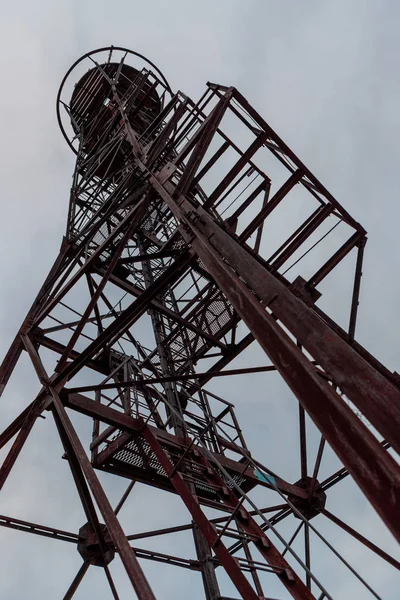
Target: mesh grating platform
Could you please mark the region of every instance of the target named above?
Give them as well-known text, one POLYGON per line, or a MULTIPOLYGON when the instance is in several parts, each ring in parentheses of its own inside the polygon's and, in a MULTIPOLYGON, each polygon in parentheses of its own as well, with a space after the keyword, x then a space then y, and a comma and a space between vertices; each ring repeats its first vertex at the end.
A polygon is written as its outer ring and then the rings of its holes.
MULTIPOLYGON (((101 464, 101 468, 150 484, 163 489, 171 491, 172 487, 166 472, 151 449, 147 441, 141 437, 134 438, 123 444, 123 434, 119 433, 113 441, 121 440, 122 446, 115 451, 112 455, 108 455, 101 464)), ((220 486, 214 485, 207 476, 205 467, 200 463, 186 456, 184 460, 180 460, 183 450, 171 450, 171 446, 162 444, 163 449, 167 452, 171 462, 176 466, 179 460, 178 470, 188 484, 193 485, 200 502, 223 505, 220 486)), ((247 490, 249 486, 246 477, 232 473, 235 483, 247 490)), ((226 482, 226 487, 233 488, 233 483, 225 478, 222 472, 216 469, 217 474, 226 482)))

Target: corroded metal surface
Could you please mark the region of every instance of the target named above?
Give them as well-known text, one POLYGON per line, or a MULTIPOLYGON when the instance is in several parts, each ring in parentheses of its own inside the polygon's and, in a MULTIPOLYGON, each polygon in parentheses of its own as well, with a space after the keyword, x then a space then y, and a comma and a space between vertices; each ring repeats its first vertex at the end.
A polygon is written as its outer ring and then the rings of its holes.
MULTIPOLYGON (((64 597, 71 599, 91 564, 104 568, 114 599, 119 595, 107 565, 118 553, 139 599, 155 598, 140 561, 150 560, 200 572, 206 600, 226 598, 218 574, 221 566, 242 598, 267 597, 266 574, 281 582, 281 589, 297 599, 332 598, 321 574, 311 568, 310 531, 324 541, 313 523, 323 515, 397 569, 399 562, 327 510, 331 487, 350 474, 395 536, 399 538, 398 505, 400 486, 399 466, 386 449, 399 450, 400 406, 399 380, 354 340, 366 231, 336 200, 235 88, 210 83, 197 103, 181 92, 173 93, 162 74, 142 56, 121 48, 106 48, 84 55, 68 72, 58 95, 58 114, 63 134, 76 154, 66 233, 57 259, 0 368, 0 387, 2 393, 22 352, 27 352, 43 388, 30 405, 0 435, 0 447, 15 438, 0 470, 0 488, 4 484, 38 416, 51 410, 88 522, 76 534, 2 515, 1 526, 75 543, 84 562, 64 597), (208 388, 219 377, 244 377, 275 370, 293 391, 293 410, 299 412, 299 474, 293 482, 259 462, 250 452, 232 404, 208 388), (116 517, 131 493, 135 481, 180 496, 191 516, 190 524, 126 535, 116 517), (318 306, 320 284, 352 252, 356 259, 348 332, 332 321, 318 306), (130 546, 130 540, 184 532, 192 532, 196 557, 190 558, 130 546), (114 511, 97 475, 101 471, 132 481, 114 511), (256 340, 266 354, 267 365, 226 368, 256 340), (345 466, 324 481, 318 476, 325 445, 330 445, 345 466), (322 434, 313 470, 308 471, 306 413, 322 434), (92 421, 92 439, 81 439, 66 412, 71 410, 92 421), (280 530, 279 522, 296 518, 296 530, 287 540, 280 530), (292 544, 303 528, 304 546, 301 557, 292 544), (252 498, 262 492, 269 495, 266 506, 259 507, 252 498), (42 351, 52 355, 52 365, 44 369, 42 351), (366 424, 366 418, 385 441, 381 442, 366 424), (221 516, 211 518, 209 510, 217 510, 221 516), (317 246, 312 263, 306 262, 317 246)), ((369 584, 333 549, 362 585, 371 591, 369 584)))

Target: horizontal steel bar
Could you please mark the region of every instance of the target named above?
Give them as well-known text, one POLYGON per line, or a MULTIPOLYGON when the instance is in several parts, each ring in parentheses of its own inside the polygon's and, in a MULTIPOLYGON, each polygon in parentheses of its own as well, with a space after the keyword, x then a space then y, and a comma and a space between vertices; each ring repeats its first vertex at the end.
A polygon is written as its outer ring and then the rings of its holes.
MULTIPOLYGON (((180 525, 172 527, 129 535, 127 537, 128 540, 133 541, 134 540, 163 535, 189 530, 193 528, 193 523, 189 523, 191 524, 180 525)), ((281 510, 287 506, 286 504, 278 505, 264 508, 259 511, 264 514, 281 510)), ((225 523, 231 516, 225 516, 212 519, 209 521, 214 524, 225 523)), ((259 512, 250 511, 251 516, 256 516, 259 512)))
POLYGON ((87 386, 72 388, 66 388, 66 390, 69 394, 118 388, 132 387, 146 385, 150 385, 158 383, 181 381, 185 381, 193 379, 198 379, 207 376, 211 378, 256 373, 275 371, 276 367, 272 365, 266 366, 237 369, 233 369, 225 371, 208 371, 200 373, 194 373, 161 377, 154 377, 147 379, 134 380, 113 382, 113 383, 98 384, 93 386, 87 386))
POLYGON ((200 563, 198 560, 179 557, 173 555, 165 554, 155 551, 134 547, 132 547, 133 550, 138 559, 139 558, 150 560, 184 568, 196 571, 200 571, 201 569, 200 563))
POLYGON ((4 515, 0 515, 0 526, 17 530, 28 533, 34 534, 59 540, 74 543, 78 543, 78 536, 77 534, 54 528, 49 527, 23 520, 10 517, 4 515))

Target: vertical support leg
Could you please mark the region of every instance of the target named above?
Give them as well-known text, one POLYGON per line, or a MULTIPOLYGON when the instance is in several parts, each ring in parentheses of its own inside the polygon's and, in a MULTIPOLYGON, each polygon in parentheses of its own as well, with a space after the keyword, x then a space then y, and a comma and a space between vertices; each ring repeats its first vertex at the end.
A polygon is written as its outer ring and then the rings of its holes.
POLYGON ((349 326, 349 340, 354 341, 358 308, 361 283, 362 271, 363 260, 366 238, 363 238, 360 242, 358 248, 353 291, 351 308, 349 326))
MULTIPOLYGON (((253 334, 331 446, 352 474, 356 481, 396 538, 400 540, 400 526, 398 518, 397 498, 400 490, 400 471, 393 458, 382 448, 377 440, 326 381, 322 379, 315 369, 240 278, 222 259, 219 253, 198 229, 192 226, 190 228, 195 237, 191 239, 191 246, 204 263, 221 289, 253 334), (370 465, 371 469, 365 470, 365 464, 370 465), (386 501, 382 502, 384 496, 386 501)), ((237 256, 246 252, 231 240, 232 250, 237 256)), ((179 210, 172 204, 180 218, 179 210)), ((265 278, 270 277, 269 273, 265 271, 265 278)), ((166 196, 167 201, 171 204, 170 197, 166 196)))
POLYGON ((216 600, 220 597, 220 592, 215 570, 214 564, 211 560, 212 556, 211 550, 209 544, 201 531, 195 522, 193 520, 193 535, 197 556, 201 566, 201 571, 206 600, 216 600))
POLYGON ((40 379, 49 381, 48 390, 52 397, 52 407, 56 416, 59 431, 69 443, 71 459, 79 465, 101 513, 115 548, 119 554, 128 576, 140 600, 155 600, 155 597, 136 557, 129 543, 110 503, 99 481, 92 465, 87 456, 83 446, 68 416, 56 389, 52 387, 40 358, 30 339, 26 336, 24 343, 40 379))
POLYGON ((90 488, 101 513, 115 547, 119 554, 129 578, 140 600, 155 600, 155 597, 135 555, 127 539, 91 464, 57 393, 53 392, 53 396, 54 406, 60 421, 60 424, 64 431, 73 449, 75 456, 81 467, 90 488))
MULTIPOLYGON (((310 532, 309 528, 308 523, 304 523, 304 533, 305 555, 305 561, 306 565, 309 570, 311 569, 310 543, 310 532)), ((306 572, 306 582, 307 588, 311 590, 311 578, 308 572, 306 572)))
POLYGON ((76 458, 80 465, 90 488, 101 513, 115 547, 119 554, 129 578, 140 600, 155 600, 155 597, 135 555, 129 543, 103 489, 79 439, 62 403, 57 393, 53 392, 53 396, 54 406, 60 421, 60 423, 74 451, 76 458))

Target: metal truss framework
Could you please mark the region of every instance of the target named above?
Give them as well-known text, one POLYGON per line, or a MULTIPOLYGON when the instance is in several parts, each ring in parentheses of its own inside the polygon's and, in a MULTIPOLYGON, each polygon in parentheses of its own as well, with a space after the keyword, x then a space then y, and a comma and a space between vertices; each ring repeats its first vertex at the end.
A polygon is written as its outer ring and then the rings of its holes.
MULTIPOLYGON (((39 415, 51 411, 88 521, 76 534, 2 515, 1 526, 76 544, 84 562, 63 598, 72 598, 90 565, 103 567, 114 599, 120 597, 108 566, 117 552, 139 599, 155 598, 139 561, 146 559, 200 572, 207 600, 225 599, 217 574, 223 568, 242 599, 268 598, 268 580, 273 574, 294 599, 333 598, 310 566, 310 533, 329 545, 311 521, 321 514, 398 570, 399 562, 324 507, 331 488, 350 474, 395 537, 400 540, 398 505, 400 485, 399 467, 388 449, 399 452, 400 408, 399 379, 355 341, 355 332, 366 232, 331 195, 236 89, 211 83, 197 104, 181 92, 173 93, 159 71, 139 55, 116 47, 91 52, 73 65, 63 82, 58 99, 60 125, 77 158, 70 198, 67 231, 57 259, 2 364, 0 378, 2 393, 23 351, 28 354, 43 389, 25 409, 0 435, 0 448, 11 442, 0 472, 0 489, 4 485, 39 415), (217 377, 232 377, 277 370, 298 400, 300 442, 300 471, 297 483, 287 481, 255 459, 249 451, 232 404, 205 387, 217 377), (126 536, 117 517, 137 481, 179 495, 193 520, 188 524, 126 536), (354 282, 348 330, 341 328, 316 305, 320 295, 316 288, 353 250, 356 255, 354 282), (133 546, 137 540, 180 532, 192 531, 197 557, 192 559, 133 546), (132 480, 114 510, 96 474, 100 470, 132 480), (226 368, 256 340, 272 363, 260 367, 226 368), (322 435, 313 470, 308 472, 306 412, 322 435), (344 467, 321 482, 318 475, 326 443, 342 461, 344 467), (93 420, 93 439, 81 441, 70 419, 70 410, 93 420), (257 488, 280 497, 275 504, 259 508, 250 493, 257 488), (292 537, 287 541, 277 526, 291 515, 298 520, 292 537), (305 277, 309 254, 317 244, 322 263, 305 277), (343 234, 336 249, 319 250, 339 225, 343 234), (293 550, 293 542, 302 530, 305 539, 303 557, 293 550), (71 73, 79 73, 79 82, 66 100, 71 73), (220 511, 222 516, 210 518, 210 510, 220 511), (63 125, 63 113, 72 125, 63 125), (375 435, 360 414, 374 427, 375 435)), ((333 547, 329 546, 374 597, 380 597, 333 547)))

